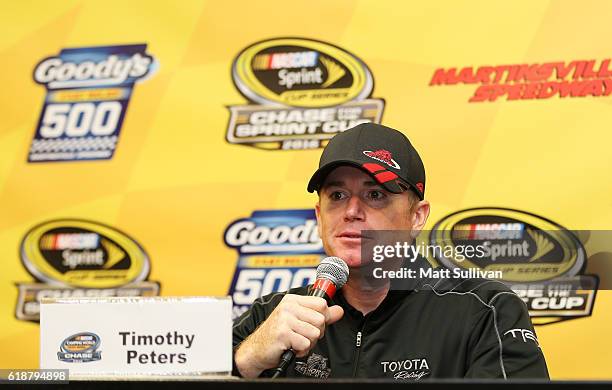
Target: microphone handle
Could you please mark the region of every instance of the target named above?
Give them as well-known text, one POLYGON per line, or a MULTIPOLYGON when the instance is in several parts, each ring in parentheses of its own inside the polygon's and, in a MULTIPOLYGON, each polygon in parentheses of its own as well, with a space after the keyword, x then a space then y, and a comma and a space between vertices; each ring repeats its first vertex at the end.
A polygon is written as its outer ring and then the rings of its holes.
POLYGON ((324 290, 316 288, 312 288, 308 295, 308 296, 312 296, 319 297, 325 299, 328 305, 328 307, 331 303, 331 298, 324 290))
POLYGON ((287 350, 281 355, 281 356, 279 364, 271 378, 274 379, 278 377, 285 372, 290 363, 292 362, 295 357, 295 352, 291 348, 287 350))

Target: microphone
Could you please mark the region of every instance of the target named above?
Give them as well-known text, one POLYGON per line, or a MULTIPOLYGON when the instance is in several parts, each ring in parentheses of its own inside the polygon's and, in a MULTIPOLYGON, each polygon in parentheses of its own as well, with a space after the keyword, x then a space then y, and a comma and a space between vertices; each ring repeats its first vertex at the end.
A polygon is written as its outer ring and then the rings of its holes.
MULTIPOLYGON (((349 269, 345 261, 337 257, 327 257, 321 261, 316 270, 316 279, 307 296, 314 296, 324 298, 329 305, 337 290, 341 289, 347 282, 349 275, 349 269)), ((276 378, 283 373, 295 357, 295 352, 291 349, 287 349, 281 356, 280 362, 273 375, 272 378, 276 378)))

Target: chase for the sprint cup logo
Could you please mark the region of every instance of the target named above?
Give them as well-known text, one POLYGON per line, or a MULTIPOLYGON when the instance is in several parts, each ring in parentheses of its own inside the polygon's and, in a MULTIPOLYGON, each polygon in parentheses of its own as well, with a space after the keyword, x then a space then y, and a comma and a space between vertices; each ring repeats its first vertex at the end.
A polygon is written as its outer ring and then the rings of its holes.
POLYGON ((45 222, 34 227, 28 231, 22 242, 20 251, 22 264, 36 280, 16 283, 18 290, 18 297, 15 314, 18 320, 39 321, 40 303, 43 298, 57 298, 158 296, 161 285, 157 282, 148 280, 151 267, 150 260, 144 249, 131 237, 115 228, 97 222, 74 219, 60 219, 45 222))
POLYGON ((117 146, 122 125, 135 83, 149 77, 157 67, 154 58, 146 53, 146 43, 133 45, 77 48, 63 49, 58 55, 43 59, 35 68, 33 73, 34 81, 45 86, 47 92, 38 124, 29 152, 28 162, 40 162, 111 159, 117 146))
POLYGON ((362 123, 374 122, 380 123, 384 108, 384 100, 371 97, 374 87, 374 80, 371 72, 364 62, 349 52, 332 44, 306 38, 277 38, 255 43, 243 50, 234 61, 232 68, 232 77, 237 90, 250 102, 245 105, 230 105, 230 118, 226 138, 229 143, 246 145, 269 150, 288 150, 321 148, 336 134, 362 123))
POLYGON ((285 291, 291 288, 303 286, 314 282, 316 275, 316 267, 325 255, 318 233, 315 212, 311 209, 300 209, 296 210, 266 210, 254 211, 250 217, 237 220, 231 223, 227 228, 224 235, 226 245, 238 250, 238 262, 229 293, 234 300, 233 316, 237 317, 249 308, 256 298, 278 291, 285 291))
POLYGON ((89 332, 82 332, 68 337, 62 341, 59 352, 57 352, 58 360, 69 363, 81 363, 101 360, 101 351, 98 351, 101 342, 100 338, 97 334, 89 332))

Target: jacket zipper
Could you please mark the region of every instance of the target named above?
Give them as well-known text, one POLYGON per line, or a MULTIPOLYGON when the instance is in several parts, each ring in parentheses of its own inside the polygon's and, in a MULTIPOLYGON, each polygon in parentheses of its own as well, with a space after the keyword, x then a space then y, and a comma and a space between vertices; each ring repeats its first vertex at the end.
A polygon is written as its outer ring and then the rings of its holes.
POLYGON ((360 353, 362 343, 362 339, 363 335, 362 333, 365 323, 365 319, 361 324, 361 325, 356 335, 355 348, 356 348, 354 356, 353 377, 356 377, 357 372, 358 368, 360 353))

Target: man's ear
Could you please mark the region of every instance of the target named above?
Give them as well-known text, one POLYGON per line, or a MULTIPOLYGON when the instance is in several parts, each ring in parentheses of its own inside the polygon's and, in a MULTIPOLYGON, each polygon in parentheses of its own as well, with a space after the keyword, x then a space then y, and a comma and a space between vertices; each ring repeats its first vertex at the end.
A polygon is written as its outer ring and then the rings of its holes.
POLYGON ((412 217, 412 230, 418 232, 422 230, 426 223, 430 212, 430 203, 426 200, 422 200, 415 205, 414 210, 412 217))
POLYGON ((317 223, 317 228, 319 236, 320 238, 321 236, 321 226, 320 207, 320 201, 318 201, 315 205, 315 212, 317 223))

